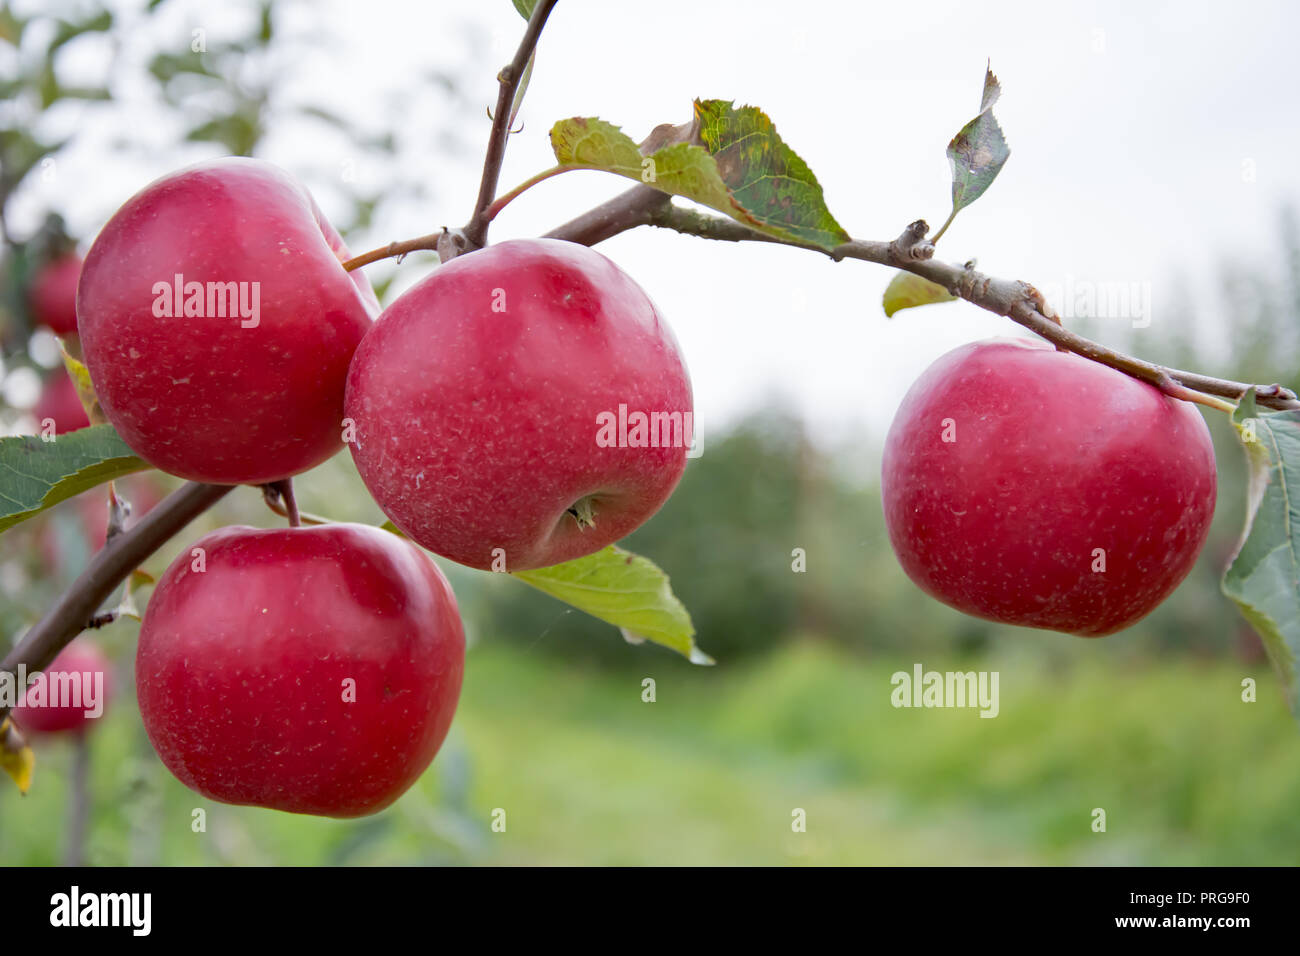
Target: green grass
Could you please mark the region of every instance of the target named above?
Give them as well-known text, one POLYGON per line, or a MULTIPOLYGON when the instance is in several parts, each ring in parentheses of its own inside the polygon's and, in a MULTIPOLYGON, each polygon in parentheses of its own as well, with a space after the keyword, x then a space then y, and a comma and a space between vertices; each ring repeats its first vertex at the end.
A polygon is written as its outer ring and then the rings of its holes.
MULTIPOLYGON (((483 646, 471 652, 463 701, 452 736, 430 773, 390 811, 364 821, 332 821, 209 804, 176 783, 150 754, 131 701, 122 701, 96 735, 91 860, 103 863, 253 864, 290 863, 826 864, 861 863, 1296 864, 1300 857, 1300 733, 1277 700, 1268 668, 1191 662, 1123 664, 1089 655, 1083 641, 1062 665, 1022 663, 1000 668, 1001 714, 984 720, 973 710, 893 709, 889 676, 912 661, 855 661, 814 643, 797 644, 750 668, 683 669, 647 653, 645 674, 620 676, 483 646), (1240 701, 1242 676, 1260 679, 1260 703, 1240 701), (642 676, 657 678, 656 703, 642 702, 642 676), (791 832, 793 809, 807 811, 807 833, 791 832), (192 832, 193 809, 207 810, 207 832, 192 832), (1092 809, 1106 810, 1106 833, 1092 832, 1092 809), (492 813, 504 810, 505 832, 491 832, 492 813)), ((11 788, 0 789, 0 864, 57 863, 65 810, 66 748, 42 747, 33 792, 21 800, 11 788)))

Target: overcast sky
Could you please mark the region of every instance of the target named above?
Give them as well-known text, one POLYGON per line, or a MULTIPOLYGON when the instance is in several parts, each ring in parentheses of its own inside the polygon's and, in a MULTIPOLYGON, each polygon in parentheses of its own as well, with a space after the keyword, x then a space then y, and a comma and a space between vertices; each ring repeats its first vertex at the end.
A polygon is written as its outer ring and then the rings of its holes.
MULTIPOLYGON (((523 114, 525 131, 512 138, 501 182, 506 189, 553 162, 546 131, 557 118, 592 114, 620 125, 639 141, 655 124, 688 120, 693 97, 720 98, 761 106, 821 180, 831 211, 855 237, 889 239, 918 216, 937 227, 949 213, 949 174, 944 149, 951 136, 977 111, 986 58, 1004 85, 996 112, 1013 150, 1009 163, 986 195, 961 215, 940 244, 939 256, 1044 285, 1083 281, 1148 283, 1156 326, 1178 318, 1160 307, 1174 300, 1169 282, 1179 271, 1199 283, 1222 254, 1265 254, 1283 201, 1296 200, 1300 139, 1297 5, 1278 2, 927 3, 658 1, 562 0, 547 27, 523 114)), ((775 390, 796 403, 829 435, 866 426, 879 435, 911 380, 939 354, 964 341, 1018 329, 961 302, 884 318, 879 301, 890 272, 863 262, 832 263, 810 253, 761 245, 735 246, 644 230, 610 240, 600 248, 646 288, 674 326, 691 367, 702 428, 730 418, 775 390)), ((286 5, 279 22, 287 34, 323 38, 290 64, 294 89, 379 128, 395 125, 410 135, 452 125, 470 149, 451 157, 426 148, 406 158, 408 172, 429 179, 432 199, 388 210, 373 237, 377 243, 463 222, 472 203, 497 70, 509 59, 524 24, 509 1, 335 0, 286 5), (451 69, 463 80, 467 107, 417 94, 428 67, 451 69)), ((52 201, 88 236, 132 192, 175 161, 160 151, 159 168, 107 167, 93 130, 62 166, 56 196, 32 189, 21 204, 29 213, 52 201)), ((539 234, 626 187, 626 180, 580 171, 542 184, 501 215, 493 239, 539 234)), ((346 149, 296 133, 270 138, 263 156, 294 170, 345 163, 346 149)), ((220 32, 237 15, 228 1, 171 0, 164 27, 185 44, 194 25, 220 32)), ((163 144, 176 132, 140 116, 138 132, 163 144)), ((412 261, 400 273, 406 285, 428 268, 412 261)))

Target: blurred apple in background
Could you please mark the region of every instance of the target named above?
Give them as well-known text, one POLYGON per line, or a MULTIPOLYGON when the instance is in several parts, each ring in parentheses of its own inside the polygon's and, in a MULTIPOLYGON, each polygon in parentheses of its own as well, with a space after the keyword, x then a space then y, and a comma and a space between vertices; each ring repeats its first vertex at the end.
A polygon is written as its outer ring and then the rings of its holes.
POLYGON ((23 700, 13 711, 13 718, 18 727, 26 733, 49 734, 64 732, 83 732, 101 715, 112 692, 111 664, 96 644, 86 638, 79 638, 63 650, 37 680, 37 685, 30 682, 23 700))
POLYGON ((42 431, 44 421, 53 420, 56 434, 64 434, 88 427, 90 423, 71 377, 65 369, 60 368, 53 371, 43 384, 41 394, 32 412, 36 420, 36 431, 42 431))
POLYGON ((32 281, 29 291, 29 302, 36 322, 44 325, 60 336, 77 334, 76 294, 83 260, 73 252, 53 260, 38 269, 32 281))

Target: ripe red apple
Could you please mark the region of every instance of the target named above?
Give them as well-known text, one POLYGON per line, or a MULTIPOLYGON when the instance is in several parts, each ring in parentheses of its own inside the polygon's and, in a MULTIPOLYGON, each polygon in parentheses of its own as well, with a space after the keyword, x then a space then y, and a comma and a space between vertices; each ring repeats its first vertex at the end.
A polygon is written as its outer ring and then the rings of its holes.
POLYGON ((268 530, 229 526, 203 537, 168 568, 154 590, 141 627, 136 662, 137 695, 145 729, 162 761, 185 785, 217 801, 337 817, 351 817, 378 811, 398 798, 429 765, 448 731, 460 692, 465 640, 453 592, 431 559, 409 542, 379 529, 348 523, 307 528, 268 530))
POLYGON ((358 348, 349 373, 345 414, 356 424, 351 451, 369 491, 398 528, 428 549, 468 566, 515 571, 559 563, 599 550, 644 523, 668 498, 684 470, 693 414, 690 381, 674 335, 644 291, 600 253, 572 243, 541 239, 510 241, 457 257, 401 296, 383 314, 358 348))
POLYGON ((341 269, 348 250, 305 189, 281 169, 256 160, 228 158, 193 166, 159 179, 128 201, 103 228, 85 260, 77 304, 84 355, 104 414, 132 449, 151 464, 180 477, 214 483, 266 483, 298 473, 323 461, 340 448, 346 365, 379 306, 365 277, 341 269))
POLYGON ((70 731, 83 732, 101 715, 112 693, 111 664, 97 646, 87 638, 80 638, 65 648, 45 670, 42 675, 30 680, 22 701, 13 711, 14 720, 22 731, 40 734, 70 731))
POLYGON ((61 368, 51 373, 42 386, 41 394, 33 409, 37 430, 42 431, 46 420, 54 421, 54 435, 59 435, 87 427, 90 423, 73 381, 67 371, 61 368))
POLYGON ((941 357, 922 374, 904 399, 885 443, 882 473, 883 509, 892 545, 907 575, 930 595, 966 613, 994 621, 1097 637, 1129 627, 1156 607, 1189 573, 1205 540, 1216 499, 1215 457, 1208 430, 1198 410, 1116 370, 1032 340, 993 339, 960 347, 941 357))
POLYGON ((29 288, 29 303, 36 321, 47 326, 56 334, 63 336, 77 333, 76 297, 82 264, 80 256, 73 253, 61 256, 47 263, 37 270, 29 288))

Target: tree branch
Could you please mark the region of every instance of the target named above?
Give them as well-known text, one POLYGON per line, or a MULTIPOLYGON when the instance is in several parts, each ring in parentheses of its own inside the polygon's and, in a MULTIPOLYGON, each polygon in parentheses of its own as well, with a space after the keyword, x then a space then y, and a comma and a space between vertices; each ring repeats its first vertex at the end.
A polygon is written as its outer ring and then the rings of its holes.
MULTIPOLYGON (((722 241, 760 241, 805 248, 822 253, 836 261, 853 258, 902 269, 932 281, 957 296, 991 312, 1010 318, 1061 348, 1116 369, 1155 386, 1177 398, 1187 400, 1187 390, 1239 401, 1252 388, 1259 406, 1275 409, 1300 409, 1295 393, 1279 385, 1262 386, 1222 379, 1157 365, 1122 353, 1063 328, 1038 290, 1023 281, 990 277, 965 266, 932 260, 933 244, 911 237, 925 222, 914 223, 894 242, 852 240, 832 250, 762 234, 736 221, 708 215, 667 203, 659 207, 648 224, 686 234, 722 241)), ((609 235, 622 230, 605 231, 609 235)))
POLYGON ((670 205, 670 195, 646 185, 638 185, 601 205, 545 234, 544 238, 555 238, 590 246, 635 227, 653 223, 663 207, 670 205))
POLYGON ((543 28, 557 0, 539 0, 534 9, 513 60, 498 74, 499 94, 485 157, 482 177, 478 196, 473 215, 463 231, 471 248, 481 248, 486 242, 489 219, 488 212, 495 198, 509 130, 513 104, 527 65, 535 50, 543 28))
MULTIPOLYGON (((99 607, 123 580, 162 545, 197 516, 214 504, 235 487, 190 482, 171 494, 143 517, 138 524, 116 536, 97 552, 85 570, 62 595, 46 615, 26 633, 22 640, 0 663, 0 669, 14 674, 21 663, 29 673, 45 669, 63 648, 88 626, 99 607)), ((0 722, 7 715, 8 709, 0 706, 0 722)))

